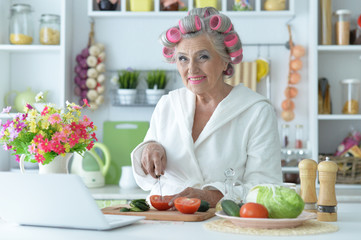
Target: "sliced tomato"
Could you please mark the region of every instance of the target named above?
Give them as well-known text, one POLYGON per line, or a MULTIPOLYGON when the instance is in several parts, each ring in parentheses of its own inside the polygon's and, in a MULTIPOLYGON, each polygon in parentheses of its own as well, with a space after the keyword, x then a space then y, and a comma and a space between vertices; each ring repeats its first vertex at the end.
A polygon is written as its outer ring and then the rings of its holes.
POLYGON ((266 207, 262 205, 263 204, 249 202, 243 205, 242 206, 240 210, 240 217, 249 218, 268 218, 268 211, 266 207))
POLYGON ((196 212, 200 206, 202 200, 195 198, 179 197, 174 200, 174 205, 176 209, 182 213, 187 214, 192 214, 196 212))
POLYGON ((163 197, 159 195, 154 195, 150 196, 150 201, 152 206, 158 210, 162 211, 167 210, 172 207, 169 205, 170 200, 174 197, 170 196, 163 196, 163 197))

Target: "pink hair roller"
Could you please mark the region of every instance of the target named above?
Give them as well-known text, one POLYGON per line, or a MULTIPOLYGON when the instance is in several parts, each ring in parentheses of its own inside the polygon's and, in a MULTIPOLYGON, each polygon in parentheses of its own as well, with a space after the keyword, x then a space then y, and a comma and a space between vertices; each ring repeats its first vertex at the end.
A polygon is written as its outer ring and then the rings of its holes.
POLYGON ((243 54, 242 54, 238 56, 234 58, 233 57, 231 63, 233 64, 237 64, 241 62, 243 58, 243 54))
POLYGON ((222 19, 221 18, 219 15, 215 15, 211 17, 210 20, 210 28, 213 30, 218 30, 220 28, 222 19))
POLYGON ((233 26, 232 23, 231 23, 229 27, 224 33, 225 34, 226 34, 231 31, 233 26))
POLYGON ((196 15, 195 18, 195 23, 196 29, 197 31, 201 30, 201 22, 199 16, 196 15))
POLYGON ((166 34, 167 40, 172 43, 176 43, 180 41, 181 37, 181 35, 180 31, 176 28, 172 28, 168 30, 166 34))
POLYGON ((172 58, 174 54, 174 48, 170 48, 164 47, 163 48, 162 52, 164 57, 168 58, 172 58))
POLYGON ((243 49, 240 49, 234 52, 229 53, 230 57, 236 57, 242 54, 243 53, 243 49))
POLYGON ((238 41, 238 38, 236 34, 230 34, 226 36, 224 40, 224 43, 226 47, 231 47, 235 45, 238 41))
POLYGON ((179 22, 179 28, 182 34, 186 34, 186 32, 184 28, 183 27, 182 21, 180 19, 179 22))

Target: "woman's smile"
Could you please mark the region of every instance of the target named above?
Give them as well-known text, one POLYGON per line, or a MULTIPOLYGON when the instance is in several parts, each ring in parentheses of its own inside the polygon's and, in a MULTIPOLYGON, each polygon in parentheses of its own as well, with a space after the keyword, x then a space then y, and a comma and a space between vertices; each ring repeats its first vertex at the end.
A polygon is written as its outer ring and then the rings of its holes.
POLYGON ((199 84, 203 82, 205 79, 206 81, 206 76, 195 76, 193 77, 188 77, 188 81, 192 84, 199 84))

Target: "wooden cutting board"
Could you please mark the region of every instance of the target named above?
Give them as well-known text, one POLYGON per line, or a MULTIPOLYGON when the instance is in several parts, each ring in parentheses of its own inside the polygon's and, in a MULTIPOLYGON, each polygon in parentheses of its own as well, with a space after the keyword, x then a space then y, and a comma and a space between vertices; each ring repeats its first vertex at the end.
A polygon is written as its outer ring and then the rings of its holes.
POLYGON ((130 207, 127 205, 114 205, 116 206, 107 207, 102 209, 103 214, 121 215, 144 216, 146 220, 154 220, 175 221, 179 221, 192 222, 203 221, 215 216, 215 208, 211 208, 206 212, 197 212, 193 214, 185 214, 181 213, 178 211, 173 211, 169 210, 165 211, 160 211, 153 209, 143 212, 120 212, 121 207, 130 207))

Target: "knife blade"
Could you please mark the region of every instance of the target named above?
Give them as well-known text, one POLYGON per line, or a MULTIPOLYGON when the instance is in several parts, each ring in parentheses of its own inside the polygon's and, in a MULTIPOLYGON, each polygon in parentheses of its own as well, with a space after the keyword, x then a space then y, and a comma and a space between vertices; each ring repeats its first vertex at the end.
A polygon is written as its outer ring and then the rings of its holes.
POLYGON ((161 186, 161 182, 160 181, 161 175, 158 175, 157 178, 158 183, 159 187, 159 191, 161 198, 162 201, 163 199, 162 190, 161 186))

